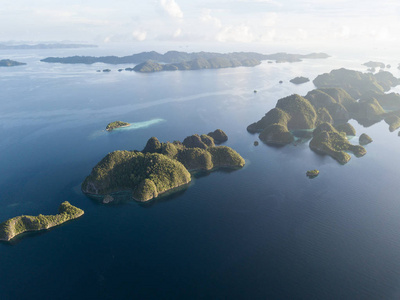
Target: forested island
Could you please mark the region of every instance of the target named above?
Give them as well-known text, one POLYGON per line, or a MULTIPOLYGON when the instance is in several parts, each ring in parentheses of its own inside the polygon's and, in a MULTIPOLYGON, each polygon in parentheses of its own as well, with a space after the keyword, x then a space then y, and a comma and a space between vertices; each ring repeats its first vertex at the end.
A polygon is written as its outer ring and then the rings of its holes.
POLYGON ((131 125, 130 123, 119 121, 115 121, 110 123, 106 126, 106 131, 112 131, 114 129, 122 127, 126 127, 131 125))
POLYGON ((0 61, 0 67, 8 67, 17 66, 26 65, 26 63, 15 61, 8 59, 3 59, 1 60, 0 61))
POLYGON ((48 57, 41 60, 42 62, 53 63, 76 64, 91 64, 95 63, 120 64, 139 64, 133 68, 126 68, 127 71, 146 72, 150 72, 182 70, 212 69, 245 66, 255 66, 259 64, 264 60, 274 60, 277 62, 298 62, 304 59, 321 59, 328 58, 329 55, 322 53, 313 53, 304 55, 298 54, 279 53, 266 55, 254 52, 237 52, 229 53, 199 52, 190 53, 174 51, 169 51, 163 54, 153 51, 149 52, 143 52, 124 57, 110 56, 97 57, 89 56, 55 57, 48 57))
POLYGON ((304 77, 302 76, 298 76, 300 77, 296 77, 290 80, 290 82, 296 84, 300 84, 305 83, 310 81, 309 78, 304 77))
POLYGON ((217 141, 222 142, 228 138, 222 130, 217 130, 207 135, 193 135, 185 138, 183 142, 178 141, 162 143, 155 137, 150 138, 142 151, 115 151, 105 156, 93 169, 91 173, 82 184, 82 191, 89 196, 101 196, 103 203, 108 203, 114 201, 114 193, 129 191, 133 199, 142 202, 150 200, 164 193, 188 184, 191 180, 191 172, 210 171, 220 168, 234 169, 243 167, 245 163, 244 159, 234 150, 225 146, 216 146, 213 135, 218 136, 217 141))
POLYGON ((164 71, 187 70, 211 69, 228 68, 241 67, 239 66, 252 67, 258 65, 261 63, 259 60, 250 58, 243 59, 241 60, 233 58, 217 57, 208 59, 201 58, 189 61, 182 62, 178 63, 164 64, 158 63, 150 60, 143 63, 137 65, 133 68, 125 68, 126 71, 133 71, 143 73, 155 72, 164 71))
MULTIPOLYGON (((317 88, 307 93, 304 97, 296 94, 278 100, 276 107, 266 113, 263 118, 247 127, 249 133, 260 133, 259 138, 266 144, 283 146, 292 143, 295 139, 296 131, 303 130, 303 134, 308 134, 311 139, 309 146, 314 151, 330 155, 343 165, 350 160, 350 155, 346 152, 352 152, 358 157, 366 154, 365 148, 360 145, 352 145, 345 136, 354 136, 356 133, 353 127, 348 123, 349 119, 354 119, 364 126, 370 126, 384 119, 389 126, 389 130, 394 131, 400 127, 400 95, 396 93, 387 93, 391 88, 400 84, 400 80, 396 78, 389 72, 381 71, 376 74, 368 74, 343 68, 317 76, 313 82, 317 88)), ((362 136, 359 143, 364 145, 373 140, 369 137, 362 136)))
POLYGON ((30 231, 38 231, 48 229, 57 226, 70 220, 75 219, 83 215, 84 211, 76 207, 71 205, 68 201, 64 201, 60 206, 58 210, 58 214, 54 215, 48 215, 28 216, 25 215, 12 218, 0 224, 0 241, 9 241, 18 235, 30 231))

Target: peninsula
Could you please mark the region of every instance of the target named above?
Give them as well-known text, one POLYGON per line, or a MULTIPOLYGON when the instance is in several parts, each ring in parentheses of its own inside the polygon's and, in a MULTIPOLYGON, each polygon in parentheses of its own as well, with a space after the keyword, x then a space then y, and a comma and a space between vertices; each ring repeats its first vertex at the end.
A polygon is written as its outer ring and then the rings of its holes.
POLYGON ((1 60, 0 61, 0 67, 8 67, 17 66, 26 65, 26 63, 15 61, 8 59, 3 59, 1 60))
MULTIPOLYGON (((330 155, 339 162, 343 164, 347 163, 350 159, 349 151, 358 157, 366 154, 365 148, 359 145, 353 145, 348 141, 347 136, 356 136, 355 129, 348 123, 349 119, 354 119, 364 126, 370 126, 384 119, 389 126, 389 130, 393 131, 400 127, 400 95, 396 93, 387 93, 391 88, 400 84, 400 80, 387 71, 381 71, 375 74, 370 74, 344 69, 339 69, 317 76, 313 82, 317 88, 307 93, 304 97, 296 94, 278 100, 276 106, 268 112, 258 121, 248 126, 247 130, 251 133, 259 133, 260 140, 269 145, 286 145, 292 143, 299 131, 304 135, 308 135, 311 140, 309 146, 314 151, 330 155)), ((365 144, 364 135, 361 144, 365 144)))
POLYGON ((0 241, 9 241, 18 235, 30 231, 38 231, 52 228, 73 219, 75 219, 83 215, 84 211, 76 207, 71 205, 68 201, 64 201, 60 206, 58 210, 58 214, 54 215, 48 215, 28 216, 25 215, 12 218, 0 224, 0 241))
POLYGON ((127 127, 131 125, 130 123, 119 121, 115 121, 110 123, 106 126, 106 131, 112 131, 114 129, 122 127, 127 127))
POLYGON ((103 204, 114 201, 114 194, 127 191, 131 194, 133 199, 142 202, 150 200, 164 193, 188 184, 191 180, 191 172, 210 171, 220 168, 234 169, 243 167, 245 163, 244 159, 234 150, 225 146, 216 146, 212 137, 204 134, 200 136, 196 134, 185 138, 183 142, 178 141, 162 143, 155 137, 150 138, 142 151, 115 151, 105 156, 93 169, 91 173, 84 181, 81 187, 83 192, 90 196, 101 196, 103 204))

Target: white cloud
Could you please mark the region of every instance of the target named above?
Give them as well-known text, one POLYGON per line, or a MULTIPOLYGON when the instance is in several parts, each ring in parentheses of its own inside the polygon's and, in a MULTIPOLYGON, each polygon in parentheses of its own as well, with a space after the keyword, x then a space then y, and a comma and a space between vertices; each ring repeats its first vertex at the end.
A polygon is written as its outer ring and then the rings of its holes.
POLYGON ((175 1, 176 0, 160 0, 160 3, 163 8, 168 14, 169 15, 174 18, 183 18, 183 13, 180 7, 175 1))
POLYGON ((173 37, 176 38, 180 36, 182 32, 181 28, 179 28, 174 32, 173 37))
POLYGON ((245 43, 254 41, 254 35, 251 31, 249 26, 242 24, 241 25, 233 26, 226 26, 220 31, 216 37, 216 40, 220 42, 240 42, 245 43))
POLYGON ((143 41, 145 40, 147 36, 147 32, 146 31, 137 29, 132 32, 132 36, 138 41, 143 41))
POLYGON ((222 23, 221 20, 215 17, 211 16, 211 10, 209 9, 205 9, 207 10, 203 10, 203 11, 199 19, 200 19, 201 22, 205 23, 210 24, 215 27, 218 28, 222 27, 222 23))

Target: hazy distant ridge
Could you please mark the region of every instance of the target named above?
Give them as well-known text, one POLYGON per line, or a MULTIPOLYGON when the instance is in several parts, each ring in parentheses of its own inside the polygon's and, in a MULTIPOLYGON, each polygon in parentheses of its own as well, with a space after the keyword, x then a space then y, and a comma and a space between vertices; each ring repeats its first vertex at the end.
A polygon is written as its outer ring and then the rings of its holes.
POLYGON ((39 44, 22 44, 14 45, 0 44, 0 50, 16 49, 64 49, 83 48, 94 48, 98 47, 97 45, 89 44, 67 44, 55 43, 49 44, 41 43, 39 44))

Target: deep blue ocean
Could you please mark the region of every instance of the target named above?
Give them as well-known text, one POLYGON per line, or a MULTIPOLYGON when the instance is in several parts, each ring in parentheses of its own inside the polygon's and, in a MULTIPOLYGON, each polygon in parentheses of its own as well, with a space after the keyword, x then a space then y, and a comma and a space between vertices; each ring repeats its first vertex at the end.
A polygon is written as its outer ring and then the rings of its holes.
POLYGON ((259 119, 283 97, 295 93, 304 95, 315 86, 311 82, 297 86, 288 81, 296 76, 306 76, 312 80, 319 74, 343 67, 366 71, 361 63, 376 58, 392 65, 391 72, 400 78, 396 58, 334 56, 325 60, 308 60, 298 63, 269 64, 265 62, 254 68, 164 72, 149 74, 116 71, 132 65, 65 65, 40 63, 39 59, 49 56, 120 54, 104 52, 100 49, 1 51, 1 57, 27 62, 27 66, 0 68, 0 222, 18 215, 56 214, 59 204, 66 200, 85 211, 83 217, 44 232, 24 234, 9 243, 0 243, 0 299, 341 299, 400 299, 400 138, 396 132, 390 133, 384 121, 367 128, 350 121, 357 131, 356 144, 361 133, 367 133, 375 141, 366 146, 367 155, 361 158, 353 157, 344 167, 328 156, 320 156, 310 150, 307 142, 280 148, 252 144, 259 136, 247 133, 246 127, 259 119), (246 160, 245 168, 232 172, 219 171, 196 177, 187 189, 145 204, 130 202, 111 205, 98 204, 81 193, 80 184, 99 160, 113 150, 142 150, 150 137, 155 136, 161 141, 183 140, 187 135, 207 133, 222 128, 230 136, 226 145, 238 151, 246 160), (108 133, 104 131, 106 124, 116 120, 132 122, 135 126, 108 133), (320 176, 311 180, 304 175, 309 169, 320 169, 320 176), (112 69, 110 73, 95 72, 106 68, 112 69))

